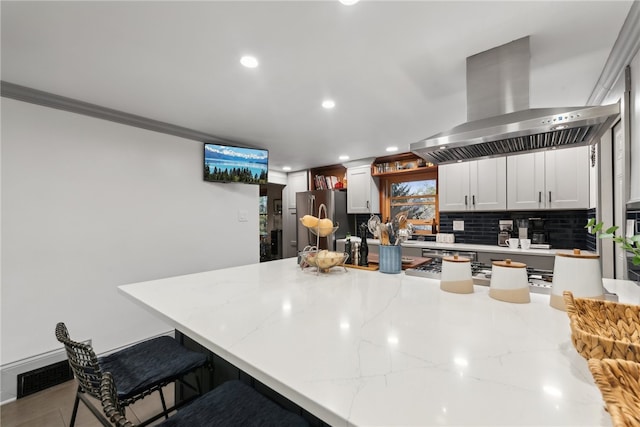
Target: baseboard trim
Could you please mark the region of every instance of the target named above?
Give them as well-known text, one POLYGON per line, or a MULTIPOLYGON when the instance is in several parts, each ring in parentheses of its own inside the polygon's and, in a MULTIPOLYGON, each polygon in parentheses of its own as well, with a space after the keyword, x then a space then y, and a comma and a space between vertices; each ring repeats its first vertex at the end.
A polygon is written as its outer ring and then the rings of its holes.
MULTIPOLYGON (((63 347, 43 353, 32 356, 0 366, 0 406, 17 399, 18 393, 18 376, 42 368, 67 360, 67 356, 63 347)), ((175 337, 175 330, 170 330, 138 341, 103 352, 97 355, 100 357, 104 356, 124 348, 147 340, 165 335, 175 337)), ((91 345, 92 340, 87 340, 82 342, 91 345)))

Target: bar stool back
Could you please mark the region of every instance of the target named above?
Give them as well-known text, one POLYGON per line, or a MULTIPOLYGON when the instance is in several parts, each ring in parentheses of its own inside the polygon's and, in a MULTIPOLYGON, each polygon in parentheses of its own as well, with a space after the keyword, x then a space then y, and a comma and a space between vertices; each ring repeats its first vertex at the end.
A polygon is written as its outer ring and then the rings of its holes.
MULTIPOLYGON (((265 427, 309 427, 308 422, 299 415, 284 409, 239 380, 231 380, 218 386, 158 425, 164 427, 175 427, 179 426, 192 427, 220 426, 265 427)), ((134 427, 133 423, 126 419, 123 408, 119 403, 116 394, 116 387, 112 376, 108 372, 103 375, 101 386, 101 402, 106 416, 118 427, 134 427)))
POLYGON ((56 337, 65 347, 69 363, 78 382, 78 386, 71 419, 70 426, 74 426, 80 399, 104 426, 111 425, 101 412, 88 400, 87 395, 100 400, 100 387, 104 372, 111 372, 114 377, 118 378, 119 386, 117 393, 118 402, 123 408, 157 391, 160 395, 163 411, 141 424, 146 425, 162 417, 168 418, 168 413, 189 402, 189 399, 168 409, 161 388, 177 380, 201 394, 199 382, 195 387, 183 380, 186 375, 202 367, 211 368, 206 355, 186 349, 173 338, 166 336, 151 339, 110 354, 104 357, 98 358, 91 345, 72 340, 64 323, 60 322, 56 327, 56 337))

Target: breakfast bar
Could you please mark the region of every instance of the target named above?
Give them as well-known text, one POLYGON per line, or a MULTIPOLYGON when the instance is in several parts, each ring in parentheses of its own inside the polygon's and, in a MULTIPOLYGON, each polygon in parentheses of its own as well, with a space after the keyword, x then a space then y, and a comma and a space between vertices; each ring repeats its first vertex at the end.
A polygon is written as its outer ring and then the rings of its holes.
MULTIPOLYGON (((455 294, 441 291, 437 280, 338 267, 317 275, 314 269, 301 269, 293 258, 236 267, 119 286, 119 291, 187 336, 331 426, 529 425, 544 426, 608 426, 612 424, 585 361, 571 345, 569 323, 566 313, 550 307, 548 295, 532 294, 530 304, 506 303, 489 298, 489 287, 475 286, 473 294, 455 294)), ((618 292, 621 302, 638 304, 637 286, 631 282, 611 281, 604 284, 611 292, 618 292)))

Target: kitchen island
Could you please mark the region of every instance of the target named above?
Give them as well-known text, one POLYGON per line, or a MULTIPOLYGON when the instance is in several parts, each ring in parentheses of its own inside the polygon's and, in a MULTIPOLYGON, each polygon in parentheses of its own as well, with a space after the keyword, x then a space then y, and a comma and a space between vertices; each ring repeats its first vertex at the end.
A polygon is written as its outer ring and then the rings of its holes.
MULTIPOLYGON (((437 280, 362 270, 334 268, 327 274, 316 274, 313 269, 301 270, 293 258, 281 260, 119 286, 120 292, 161 318, 176 329, 325 422, 333 426, 530 425, 611 426, 611 422, 584 359, 572 348, 567 314, 549 306, 549 295, 532 294, 530 304, 509 304, 488 297, 489 287, 476 286, 473 294, 454 294, 441 291, 437 280)), ((619 294, 621 302, 638 303, 637 287, 631 282, 609 281, 606 288, 619 294)))

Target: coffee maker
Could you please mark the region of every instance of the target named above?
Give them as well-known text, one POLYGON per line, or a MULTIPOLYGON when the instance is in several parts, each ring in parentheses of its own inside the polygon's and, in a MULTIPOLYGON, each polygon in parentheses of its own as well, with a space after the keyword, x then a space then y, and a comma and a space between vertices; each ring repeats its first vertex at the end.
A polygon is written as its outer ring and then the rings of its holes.
POLYGON ((545 228, 545 219, 541 218, 529 218, 529 230, 532 248, 547 249, 551 247, 549 243, 549 238, 548 233, 545 228))
POLYGON ((512 237, 513 231, 513 220, 499 220, 499 224, 498 243, 499 246, 507 246, 507 240, 512 237))

